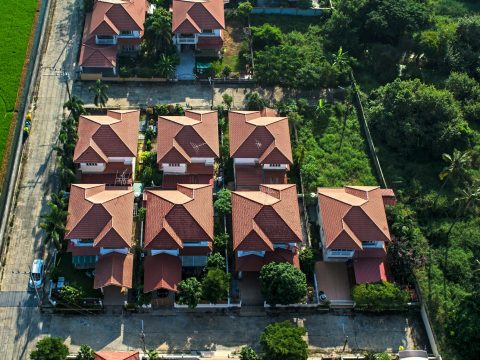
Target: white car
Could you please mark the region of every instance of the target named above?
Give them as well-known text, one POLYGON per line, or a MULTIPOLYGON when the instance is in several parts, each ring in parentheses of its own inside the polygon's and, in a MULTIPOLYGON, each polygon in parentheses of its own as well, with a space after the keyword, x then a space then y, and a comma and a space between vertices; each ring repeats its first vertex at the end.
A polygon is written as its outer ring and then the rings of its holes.
POLYGON ((37 259, 33 261, 29 282, 29 287, 33 289, 36 288, 40 288, 43 284, 44 262, 44 261, 40 259, 37 259))

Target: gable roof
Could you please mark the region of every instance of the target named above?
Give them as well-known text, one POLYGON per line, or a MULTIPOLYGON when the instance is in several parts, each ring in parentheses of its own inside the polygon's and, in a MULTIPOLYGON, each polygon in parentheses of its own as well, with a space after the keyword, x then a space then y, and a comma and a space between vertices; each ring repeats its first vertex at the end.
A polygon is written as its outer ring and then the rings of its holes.
POLYGON ((218 114, 216 111, 204 110, 187 110, 184 116, 159 116, 158 120, 157 151, 157 163, 191 163, 191 157, 219 157, 218 122, 218 114))
POLYGON ((74 162, 78 163, 93 162, 108 162, 108 157, 136 157, 137 143, 138 123, 140 114, 140 110, 108 110, 107 116, 92 116, 82 115, 79 120, 78 131, 78 139, 74 153, 74 162))
POLYGON ((133 351, 115 352, 102 351, 98 352, 95 352, 95 356, 94 360, 138 360, 140 359, 140 355, 138 351, 133 351))
POLYGON ((225 29, 224 8, 224 0, 173 0, 172 9, 172 33, 200 33, 202 30, 225 29))
POLYGON ((234 250, 273 251, 273 243, 289 243, 302 241, 302 236, 296 186, 291 184, 281 185, 272 185, 260 185, 259 191, 238 191, 232 192, 232 216, 233 246, 234 250))
POLYGON ((318 200, 325 238, 325 247, 332 248, 362 249, 362 241, 391 241, 382 195, 382 190, 377 186, 346 186, 343 188, 318 188, 318 200))
POLYGON ((228 116, 229 122, 230 156, 237 158, 258 158, 260 163, 272 163, 291 164, 293 163, 288 122, 288 118, 272 116, 271 112, 249 111, 230 111, 228 116))
POLYGON ((115 248, 130 247, 132 238, 133 212, 133 203, 134 197, 132 188, 109 188, 108 190, 104 184, 72 184, 70 191, 67 222, 66 226, 67 230, 66 239, 94 239, 94 246, 100 246, 110 248, 115 248))
POLYGON ((144 27, 145 15, 148 8, 146 0, 97 0, 94 5, 91 15, 91 19, 89 26, 86 30, 89 35, 119 35, 121 31, 143 31, 144 27))
POLYGON ((94 289, 102 288, 108 286, 114 286, 132 288, 133 262, 133 253, 123 254, 112 252, 105 255, 100 256, 95 266, 94 289))
POLYGON ((147 190, 144 195, 146 202, 145 234, 144 243, 145 249, 157 248, 168 249, 182 249, 185 241, 207 241, 211 242, 213 239, 213 216, 212 185, 184 184, 183 185, 177 184, 177 190, 147 190))

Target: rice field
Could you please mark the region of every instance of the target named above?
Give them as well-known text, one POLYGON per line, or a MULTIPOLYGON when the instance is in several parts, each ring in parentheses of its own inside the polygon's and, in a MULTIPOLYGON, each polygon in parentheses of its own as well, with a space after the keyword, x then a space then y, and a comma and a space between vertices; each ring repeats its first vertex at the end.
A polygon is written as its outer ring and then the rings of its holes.
POLYGON ((3 162, 17 96, 24 62, 32 26, 36 12, 38 0, 2 0, 0 3, 0 164, 4 163, 3 162))

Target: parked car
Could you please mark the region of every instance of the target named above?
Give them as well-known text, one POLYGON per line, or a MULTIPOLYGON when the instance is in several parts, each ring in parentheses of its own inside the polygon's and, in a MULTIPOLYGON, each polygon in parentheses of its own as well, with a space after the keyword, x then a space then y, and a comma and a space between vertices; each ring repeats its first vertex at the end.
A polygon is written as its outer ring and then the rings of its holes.
POLYGON ((29 287, 33 289, 41 287, 43 284, 44 265, 44 261, 40 259, 36 259, 33 261, 29 282, 29 287))

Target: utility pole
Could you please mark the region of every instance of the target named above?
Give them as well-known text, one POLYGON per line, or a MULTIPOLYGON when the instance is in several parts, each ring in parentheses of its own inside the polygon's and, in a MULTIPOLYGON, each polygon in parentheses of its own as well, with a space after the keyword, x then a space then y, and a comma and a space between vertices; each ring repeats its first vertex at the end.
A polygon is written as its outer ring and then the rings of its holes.
POLYGON ((146 352, 145 339, 144 326, 144 322, 145 321, 141 320, 141 327, 140 338, 142 342, 143 346, 143 351, 146 352))
POLYGON ((68 95, 69 101, 71 101, 71 94, 69 86, 69 83, 70 77, 68 73, 69 72, 63 71, 63 78, 66 84, 67 93, 68 95))

